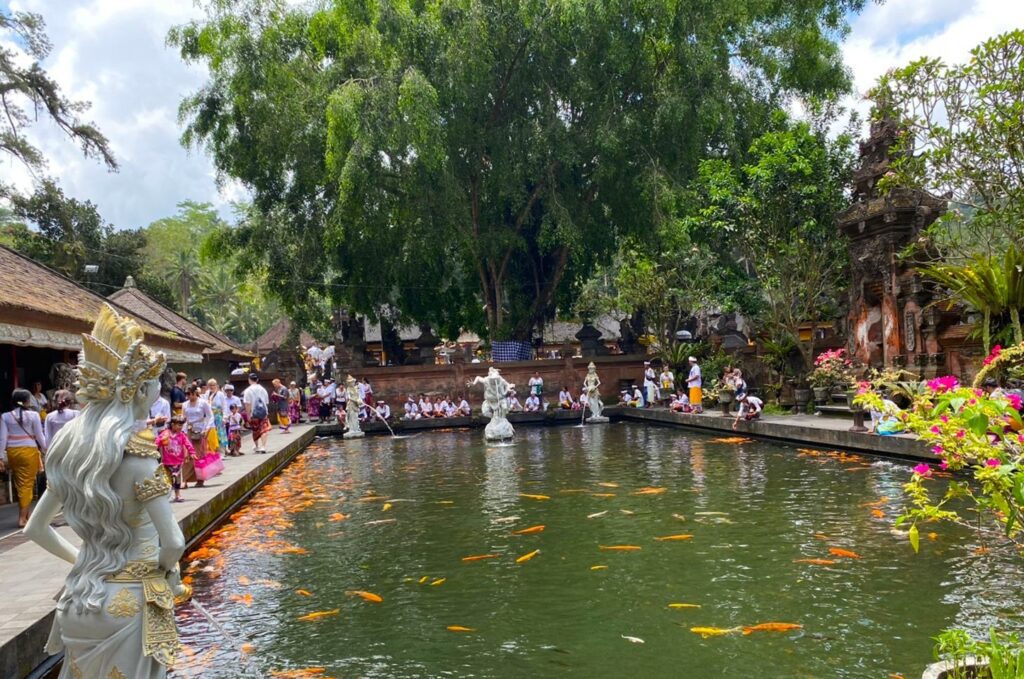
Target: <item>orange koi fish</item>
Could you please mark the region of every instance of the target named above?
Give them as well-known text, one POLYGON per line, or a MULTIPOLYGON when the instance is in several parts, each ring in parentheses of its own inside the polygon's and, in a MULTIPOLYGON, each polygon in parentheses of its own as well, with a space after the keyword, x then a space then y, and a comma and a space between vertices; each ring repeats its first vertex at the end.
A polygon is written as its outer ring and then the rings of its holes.
POLYGON ((873 509, 871 512, 872 515, 877 518, 884 518, 885 514, 882 510, 878 509, 873 509))
POLYGON ((386 501, 382 507, 382 511, 387 512, 385 511, 389 511, 393 506, 392 503, 386 501))
POLYGON ((608 565, 595 565, 590 567, 590 570, 593 571, 604 570, 608 569, 608 565))
POLYGON ((879 507, 885 504, 889 499, 887 496, 881 496, 877 501, 864 503, 860 506, 864 507, 879 507))
POLYGON ((669 603, 667 607, 674 609, 700 609, 701 605, 689 603, 669 603))
POLYGON ((725 437, 712 439, 712 442, 720 443, 733 444, 750 443, 752 439, 745 437, 741 437, 736 436, 732 437, 725 437))
POLYGON ((446 582, 446 578, 438 578, 431 582, 430 581, 430 586, 439 586, 445 583, 446 582))
POLYGON ((303 589, 297 589, 295 594, 308 597, 313 596, 313 594, 307 590, 303 589))
POLYGON ((631 545, 610 545, 612 546, 599 545, 599 549, 602 551, 637 551, 643 549, 639 546, 631 545))
POLYGON ((308 553, 307 550, 301 547, 293 546, 289 546, 282 548, 275 551, 276 554, 294 554, 303 555, 308 553))
POLYGON ((296 618, 300 621, 313 621, 328 617, 337 616, 341 610, 337 608, 335 609, 327 610, 310 613, 296 618))
POLYGON ((829 553, 836 556, 855 559, 860 559, 861 557, 857 553, 847 550, 833 547, 829 549, 829 553))
POLYGON ((247 593, 243 595, 234 594, 236 595, 230 595, 229 599, 243 604, 247 607, 250 607, 253 602, 253 594, 247 593))
POLYGON ((803 628, 801 624, 773 622, 768 622, 742 628, 743 634, 748 635, 759 631, 784 632, 803 628))
POLYGON ((572 494, 585 493, 589 491, 586 489, 561 489, 558 493, 567 494, 572 494))
POLYGON ((512 532, 512 534, 517 535, 521 535, 539 533, 545 531, 545 525, 536 525, 530 527, 518 530, 512 532))
POLYGON ((240 651, 244 654, 250 654, 256 647, 251 643, 245 643, 240 647, 240 651))
POLYGON ((342 513, 338 512, 330 515, 329 520, 333 522, 337 522, 345 520, 350 517, 342 513))
POLYGON ((689 631, 700 635, 705 638, 716 636, 726 635, 741 631, 741 627, 728 628, 708 627, 691 627, 689 631))
POLYGON ((644 487, 634 492, 633 495, 655 495, 663 493, 667 490, 665 487, 644 487))
POLYGON ((418 582, 419 584, 423 584, 427 582, 430 578, 430 576, 424 576, 420 578, 418 582))
POLYGON ((237 578, 238 583, 243 586, 247 586, 251 584, 250 578, 244 575, 242 575, 237 578))
POLYGON ((653 538, 657 541, 676 541, 689 540, 695 537, 691 534, 677 534, 673 535, 658 537, 653 538))
POLYGON ((792 562, 795 563, 803 563, 815 565, 835 565, 837 562, 833 560, 813 558, 806 558, 802 559, 797 559, 792 562))
POLYGON ((524 498, 542 501, 543 500, 549 500, 550 496, 539 494, 529 494, 519 493, 520 497, 524 497, 524 498))
POLYGON ((519 564, 524 563, 530 560, 540 553, 539 549, 530 552, 521 556, 516 559, 515 563, 519 564))
POLYGON ((301 669, 289 670, 272 671, 270 676, 274 679, 310 679, 314 677, 321 677, 324 679, 330 679, 325 677, 326 669, 322 667, 313 667, 301 669))
POLYGON ((500 555, 494 554, 484 554, 482 555, 478 555, 463 557, 461 560, 464 562, 471 562, 496 558, 500 555))
POLYGON ((476 630, 473 628, 457 625, 450 625, 446 627, 447 631, 453 632, 466 633, 473 632, 476 630))
POLYGON ((379 603, 383 602, 383 598, 380 596, 374 593, 366 591, 354 590, 356 591, 346 591, 345 593, 350 596, 357 596, 369 602, 375 603, 379 603))
POLYGON ((938 538, 938 534, 935 532, 931 532, 927 534, 928 539, 931 540, 935 540, 938 538))
POLYGON ((602 487, 611 488, 618 488, 619 484, 618 483, 606 482, 600 482, 595 485, 597 485, 602 487))

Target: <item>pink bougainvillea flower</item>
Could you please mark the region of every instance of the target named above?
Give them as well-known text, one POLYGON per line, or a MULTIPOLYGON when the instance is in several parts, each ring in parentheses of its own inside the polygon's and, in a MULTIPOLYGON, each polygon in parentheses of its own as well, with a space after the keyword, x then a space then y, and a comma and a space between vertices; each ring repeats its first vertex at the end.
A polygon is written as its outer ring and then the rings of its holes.
POLYGON ((923 463, 916 465, 913 469, 914 473, 920 476, 930 476, 932 473, 931 467, 928 464, 923 463))
POLYGON ((941 455, 944 451, 944 449, 942 445, 936 445, 932 447, 932 452, 937 455, 941 455))
POLYGON ((1017 438, 1018 442, 1024 444, 1024 435, 1018 434, 1017 438))
POLYGON ((929 431, 934 434, 941 434, 942 432, 941 428, 937 425, 932 425, 934 426, 930 427, 929 431))
POLYGON ((996 458, 988 458, 986 461, 986 465, 989 467, 998 467, 1001 465, 1001 461, 996 458))
POLYGON ((927 384, 928 388, 934 392, 939 393, 943 393, 954 389, 959 386, 959 380, 954 376, 943 376, 928 381, 927 384))
POLYGON ((943 415, 939 417, 940 421, 944 423, 948 423, 949 422, 949 418, 947 415, 943 415))
POLYGON ((1016 393, 1011 392, 1004 395, 1014 409, 1020 411, 1022 408, 1022 399, 1020 395, 1016 393))
POLYGON ((961 429, 956 432, 956 437, 962 439, 964 438, 966 433, 965 430, 961 429))
POLYGON ((1002 349, 1001 345, 995 345, 988 356, 984 359, 983 364, 986 366, 990 365, 993 362, 998 358, 1000 354, 1002 349))
POLYGON ((940 467, 943 471, 948 470, 949 466, 948 462, 946 460, 942 460, 939 464, 940 467))

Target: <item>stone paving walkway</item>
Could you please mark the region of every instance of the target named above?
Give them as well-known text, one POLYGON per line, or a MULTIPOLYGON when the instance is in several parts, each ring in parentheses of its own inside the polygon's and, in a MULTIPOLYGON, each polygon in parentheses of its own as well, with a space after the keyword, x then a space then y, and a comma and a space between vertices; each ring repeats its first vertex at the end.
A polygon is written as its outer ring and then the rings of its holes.
MULTIPOLYGON (((0 677, 19 677, 24 675, 16 672, 24 667, 23 659, 41 652, 45 636, 39 641, 36 634, 25 636, 26 631, 43 623, 53 610, 55 596, 62 587, 70 565, 48 553, 19 533, 0 540, 0 588, 3 603, 0 607, 0 677), (13 646, 38 643, 39 648, 17 648, 15 654, 13 646), (11 661, 16 655, 22 658, 16 670, 11 661)), ((312 427, 308 425, 294 426, 288 434, 275 429, 268 440, 268 454, 257 455, 252 452, 251 437, 246 437, 242 450, 246 454, 241 457, 225 459, 225 471, 201 488, 190 487, 181 493, 186 502, 173 505, 176 518, 182 522, 199 510, 210 500, 257 467, 309 432, 312 427)), ((63 535, 77 544, 78 540, 62 520, 55 524, 63 535)))

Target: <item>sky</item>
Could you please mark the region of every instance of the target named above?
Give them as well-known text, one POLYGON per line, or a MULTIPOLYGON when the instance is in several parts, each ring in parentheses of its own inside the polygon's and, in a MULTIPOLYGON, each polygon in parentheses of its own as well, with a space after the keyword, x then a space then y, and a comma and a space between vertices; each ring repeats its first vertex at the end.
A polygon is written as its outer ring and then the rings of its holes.
MULTIPOLYGON (((104 218, 119 228, 135 228, 175 212, 177 203, 188 200, 212 203, 228 218, 232 201, 246 198, 245 188, 233 182, 218 187, 212 162, 201 149, 182 148, 177 110, 182 98, 200 87, 206 79, 203 66, 185 65, 165 41, 169 28, 201 16, 191 0, 0 0, 0 6, 43 14, 54 50, 43 65, 71 99, 93 102, 86 116, 108 137, 121 171, 110 174, 100 163, 82 157, 77 147, 46 122, 35 125, 29 134, 49 160, 48 171, 71 197, 95 202, 104 218)), ((842 50, 854 78, 856 94, 849 103, 867 114, 863 95, 884 71, 923 56, 938 56, 951 63, 965 60, 971 47, 998 33, 1024 26, 1024 0, 890 0, 882 4, 871 4, 852 20, 852 28, 842 50)), ((19 164, 0 158, 0 179, 23 187, 30 186, 30 177, 19 164)))

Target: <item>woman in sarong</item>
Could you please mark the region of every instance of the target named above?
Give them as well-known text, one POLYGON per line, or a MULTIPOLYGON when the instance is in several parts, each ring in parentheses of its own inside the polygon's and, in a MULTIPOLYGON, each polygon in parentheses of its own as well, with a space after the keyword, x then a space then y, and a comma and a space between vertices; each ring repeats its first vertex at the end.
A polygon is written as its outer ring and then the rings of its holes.
POLYGON ((165 366, 165 358, 144 346, 142 328, 104 305, 92 334, 83 337, 78 398, 85 406, 80 416, 62 428, 50 445, 47 460, 48 486, 24 533, 54 555, 73 564, 58 600, 55 622, 47 646, 48 653, 66 652, 59 679, 94 678, 163 679, 180 647, 173 612, 176 601, 185 601, 191 592, 181 582, 177 565, 186 545, 168 499, 171 486, 148 428, 132 433, 159 393, 159 377, 165 366), (49 525, 59 512, 83 542, 79 550, 49 525))

